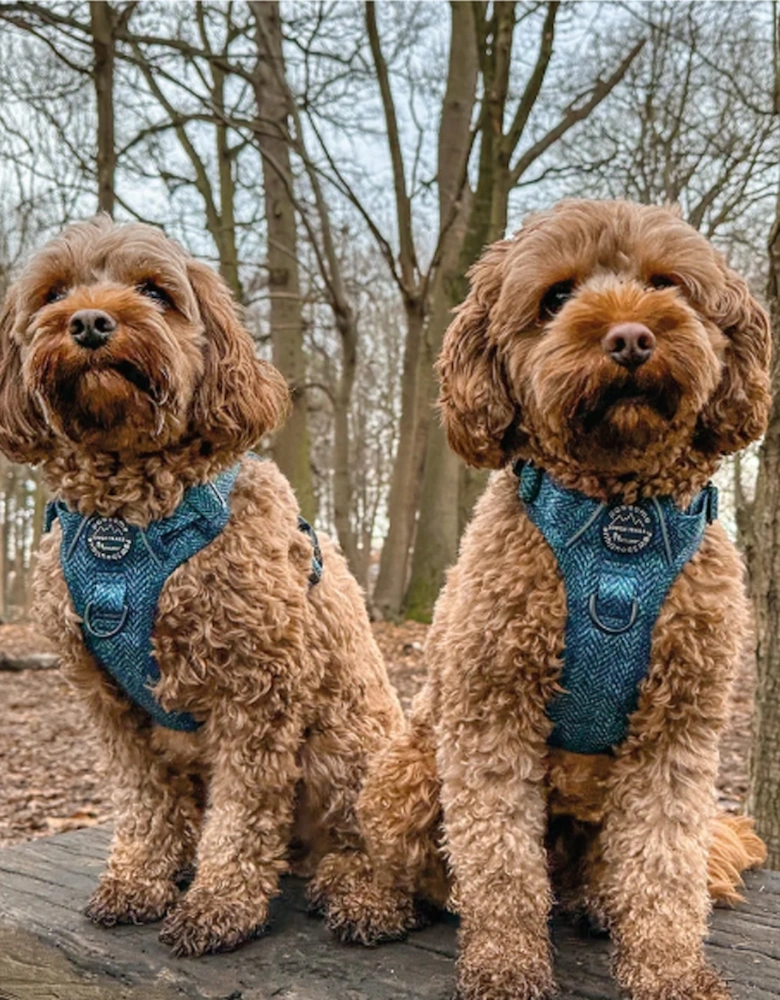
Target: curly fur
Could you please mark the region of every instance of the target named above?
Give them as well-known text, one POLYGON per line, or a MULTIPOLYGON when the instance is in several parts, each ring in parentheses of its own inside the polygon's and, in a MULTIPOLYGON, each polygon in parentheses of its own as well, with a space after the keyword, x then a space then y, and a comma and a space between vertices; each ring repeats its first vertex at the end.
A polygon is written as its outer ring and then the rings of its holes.
MULTIPOLYGON (((513 472, 497 471, 477 507, 436 608, 426 650, 428 677, 407 729, 374 759, 361 794, 359 814, 382 887, 395 887, 396 899, 382 907, 367 897, 360 917, 365 937, 397 936, 408 899, 424 894, 460 911, 458 995, 463 1000, 514 1000, 551 996, 554 986, 547 922, 553 901, 608 928, 617 946, 616 976, 635 1000, 721 1000, 728 992, 705 960, 702 943, 712 895, 734 901, 740 869, 763 861, 763 846, 746 822, 716 816, 714 791, 720 731, 728 718, 730 691, 750 620, 740 559, 718 522, 708 527, 701 546, 672 586, 655 627, 650 661, 627 737, 610 755, 574 755, 549 748, 547 705, 559 689, 566 611, 564 587, 552 551, 522 509, 513 472)), ((568 486, 609 501, 668 494, 684 505, 706 482, 723 456, 761 435, 769 413, 769 324, 764 312, 709 243, 671 211, 618 202, 574 201, 530 218, 514 238, 492 245, 471 271, 472 288, 447 332, 439 362, 442 416, 452 447, 470 464, 498 469, 517 458, 532 460, 568 486), (610 358, 601 341, 614 323, 643 322, 656 337, 654 355, 633 374, 610 358), (572 294, 553 315, 545 309, 547 290, 565 280, 573 284, 572 294)))
MULTIPOLYGON (((103 740, 107 769, 116 784, 114 840, 108 866, 85 912, 101 925, 164 919, 160 936, 178 954, 194 955, 231 948, 264 929, 280 874, 289 868, 314 875, 312 894, 328 914, 334 900, 372 878, 355 816, 356 795, 367 760, 401 724, 401 712, 370 630, 361 592, 334 545, 323 536, 324 577, 311 589, 311 544, 298 528, 296 499, 274 464, 246 459, 232 493, 230 522, 216 540, 172 573, 161 595, 152 643, 162 673, 155 692, 164 708, 191 710, 204 724, 188 735, 160 728, 127 699, 87 651, 61 569, 59 525, 43 541, 35 579, 36 604, 42 627, 61 649, 62 665, 103 740), (177 874, 194 863, 197 875, 185 895, 177 887, 177 874)), ((288 388, 277 371, 257 358, 226 287, 217 275, 149 225, 116 226, 99 218, 71 226, 37 255, 10 291, 2 313, 0 447, 18 461, 41 461, 51 491, 84 514, 119 516, 139 526, 172 513, 188 486, 205 481, 232 465, 284 416, 288 388), (106 345, 91 351, 79 346, 68 332, 69 317, 82 308, 101 308, 114 318, 118 327, 106 345), (149 280, 165 293, 168 301, 142 294, 149 280)))

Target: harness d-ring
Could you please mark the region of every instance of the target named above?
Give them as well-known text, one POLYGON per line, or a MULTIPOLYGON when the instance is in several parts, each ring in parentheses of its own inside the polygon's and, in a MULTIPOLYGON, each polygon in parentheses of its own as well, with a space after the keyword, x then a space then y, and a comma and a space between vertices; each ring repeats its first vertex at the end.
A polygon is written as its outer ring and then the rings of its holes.
POLYGON ((123 606, 119 623, 116 627, 108 631, 100 631, 94 628, 90 620, 90 613, 94 603, 93 601, 89 601, 85 608, 83 616, 83 623, 88 632, 95 637, 103 639, 110 638, 116 635, 121 631, 125 624, 128 616, 128 605, 123 606))
POLYGON ((638 601, 633 598, 630 618, 626 624, 619 627, 613 627, 606 624, 600 619, 597 609, 597 598, 595 592, 591 594, 589 602, 589 611, 591 618, 595 625, 603 631, 609 634, 620 634, 626 632, 635 624, 639 608, 638 601))

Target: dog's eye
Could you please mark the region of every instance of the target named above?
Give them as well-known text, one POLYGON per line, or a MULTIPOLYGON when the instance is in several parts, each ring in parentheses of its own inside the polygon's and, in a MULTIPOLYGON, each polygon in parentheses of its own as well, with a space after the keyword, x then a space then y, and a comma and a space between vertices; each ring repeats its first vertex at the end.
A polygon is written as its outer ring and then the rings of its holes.
POLYGON ((539 313, 541 319, 548 319, 553 317, 563 306, 573 293, 574 289, 574 280, 565 280, 552 285, 546 292, 541 300, 539 313))
POLYGON ((667 275, 659 274, 650 276, 649 283, 653 288, 658 290, 672 287, 676 287, 676 282, 670 277, 667 275))
POLYGON ((152 299, 165 308, 172 306, 173 304, 172 300, 168 293, 154 282, 150 280, 146 280, 137 285, 137 290, 143 295, 152 299))
POLYGON ((68 292, 64 286, 54 286, 47 291, 44 297, 45 304, 50 304, 63 299, 67 296, 68 292))

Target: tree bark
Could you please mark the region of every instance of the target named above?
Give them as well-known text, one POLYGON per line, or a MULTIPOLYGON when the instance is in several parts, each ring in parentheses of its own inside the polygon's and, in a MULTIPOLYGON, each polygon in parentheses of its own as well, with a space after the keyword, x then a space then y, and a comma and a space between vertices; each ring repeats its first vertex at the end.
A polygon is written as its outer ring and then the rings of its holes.
POLYGON ((255 40, 258 58, 253 76, 253 84, 258 117, 255 127, 256 140, 262 156, 265 209, 268 245, 267 256, 273 354, 273 362, 286 378, 291 391, 292 405, 290 416, 274 441, 274 459, 292 484, 304 516, 311 519, 315 514, 315 502, 311 471, 305 388, 306 370, 303 335, 303 323, 297 250, 296 217, 292 194, 293 180, 288 143, 288 109, 287 96, 280 82, 285 72, 279 6, 277 0, 250 3, 255 21, 255 40))
MULTIPOLYGON (((780 692, 780 192, 779 188, 774 224, 768 241, 769 269, 767 296, 772 324, 773 346, 772 379, 773 401, 768 428, 759 452, 759 468, 749 533, 757 542, 748 548, 750 580, 756 619, 757 640, 756 649, 757 675, 754 720, 754 738, 751 755, 747 806, 768 848, 768 868, 780 868, 780 692)), ((780 117, 780 21, 776 2, 774 8, 775 77, 774 114, 780 117)))
POLYGON ((109 1, 91 0, 89 5, 91 38, 94 56, 93 81, 96 96, 97 116, 97 149, 96 166, 99 210, 113 216, 115 200, 116 153, 114 131, 114 70, 115 56, 114 33, 114 11, 109 1))
POLYGON ((383 543, 378 577, 373 596, 373 607, 382 618, 400 617, 407 580, 410 554, 414 536, 426 442, 430 423, 429 400, 430 395, 424 346, 425 324, 428 304, 424 281, 421 277, 415 248, 410 197, 407 188, 400 135, 387 65, 381 50, 374 2, 366 2, 365 7, 366 26, 382 103, 387 133, 388 150, 392 165, 399 247, 398 261, 400 273, 397 279, 402 293, 407 323, 402 382, 402 404, 398 444, 394 461, 388 504, 388 530, 383 543))
MULTIPOLYGON (((454 212, 455 221, 445 235, 440 265, 434 281, 425 351, 425 384, 431 410, 439 387, 432 368, 458 296, 463 240, 472 202, 468 188, 461 183, 466 158, 469 154, 471 121, 475 104, 478 69, 478 51, 474 17, 469 4, 451 3, 451 40, 448 75, 439 134, 438 165, 440 230, 454 212)), ((409 584, 405 599, 405 612, 409 618, 429 622, 436 598, 443 584, 446 568, 454 561, 459 537, 458 494, 461 463, 448 446, 445 433, 438 420, 433 420, 428 434, 418 523, 409 584)))
POLYGON ((430 399, 429 394, 420 377, 421 357, 427 357, 423 351, 423 338, 425 318, 423 302, 406 302, 407 324, 403 366, 399 436, 388 501, 388 530, 383 543, 380 565, 372 603, 381 618, 394 619, 400 615, 405 591, 425 454, 425 448, 430 419, 427 409, 430 399))
POLYGON ((334 399, 334 521, 340 544, 349 565, 355 575, 360 572, 357 542, 351 519, 352 501, 352 484, 350 472, 350 456, 349 413, 357 368, 357 328, 354 314, 350 307, 346 314, 337 318, 342 346, 342 363, 334 399))
MULTIPOLYGON (((214 235, 219 254, 219 265, 220 273, 231 289, 238 301, 243 301, 243 289, 240 277, 235 218, 235 184, 233 151, 230 146, 228 125, 218 120, 215 124, 220 215, 217 230, 214 235)), ((225 114, 224 86, 226 73, 217 65, 212 64, 212 98, 218 113, 225 114)))
MULTIPOLYGON (((488 123, 481 129, 477 192, 460 206, 458 221, 451 229, 435 285, 428 331, 429 399, 434 403, 438 386, 430 368, 439 352, 453 309, 466 294, 466 271, 490 237, 495 201, 496 158, 507 91, 514 11, 514 3, 496 3, 493 18, 494 44, 490 60, 483 55, 482 70, 485 82, 488 123)), ((416 540, 404 609, 407 616, 417 621, 430 621, 435 600, 444 582, 446 570, 456 558, 461 526, 461 462, 449 448, 443 428, 435 421, 428 434, 416 540)), ((440 218, 444 220, 452 200, 452 176, 468 151, 470 122, 475 100, 480 50, 486 41, 477 37, 476 22, 469 4, 451 4, 452 26, 449 72, 439 139, 440 218)))

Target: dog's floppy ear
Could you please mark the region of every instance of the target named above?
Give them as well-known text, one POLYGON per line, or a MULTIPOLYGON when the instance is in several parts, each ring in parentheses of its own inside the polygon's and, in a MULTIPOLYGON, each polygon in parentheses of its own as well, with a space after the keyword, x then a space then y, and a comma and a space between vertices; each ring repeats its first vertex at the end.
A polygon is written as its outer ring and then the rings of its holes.
POLYGON ((227 285, 213 269, 197 261, 189 261, 188 276, 198 302, 206 336, 204 373, 192 404, 192 421, 197 433, 216 447, 242 451, 255 446, 262 436, 280 424, 286 415, 289 404, 289 392, 286 382, 276 368, 256 357, 252 338, 239 321, 236 306, 227 285))
POLYGON ((51 434, 38 405, 28 392, 22 373, 21 345, 13 332, 17 315, 18 295, 13 285, 7 293, 0 312, 0 448, 8 457, 17 462, 36 464, 47 454, 46 442, 51 434))
POLYGON ((505 260, 511 241, 503 240, 490 246, 469 272, 472 287, 446 332, 437 367, 441 382, 439 404, 442 421, 451 447, 469 465, 488 468, 499 468, 508 460, 503 440, 516 415, 515 406, 508 395, 503 368, 495 345, 489 340, 490 311, 498 299, 503 281, 505 260))
POLYGON ((700 416, 696 444, 702 451, 718 454, 729 454, 739 450, 760 437, 766 429, 771 402, 769 369, 771 353, 771 329, 768 315, 752 295, 745 280, 724 265, 726 280, 725 289, 717 301, 712 317, 727 339, 720 382, 700 416))

